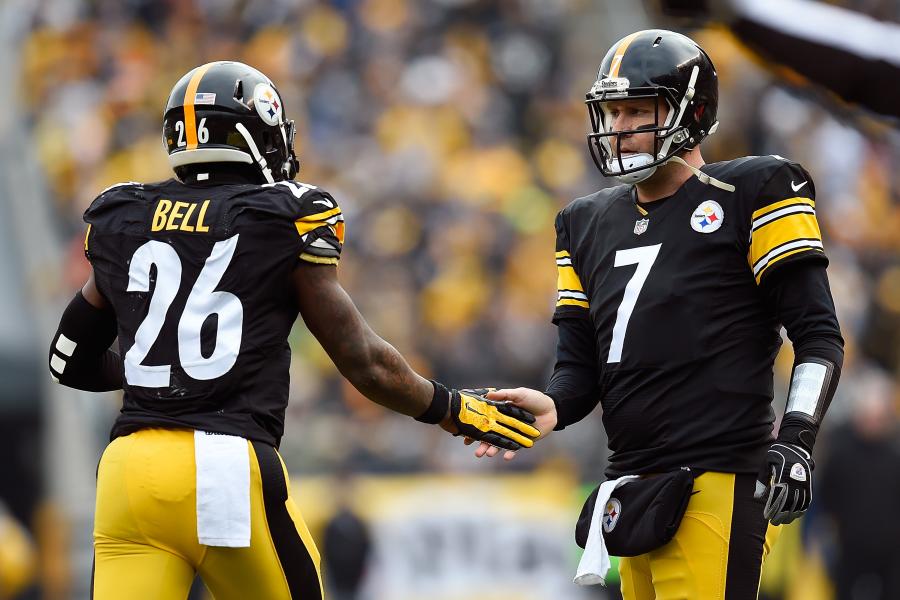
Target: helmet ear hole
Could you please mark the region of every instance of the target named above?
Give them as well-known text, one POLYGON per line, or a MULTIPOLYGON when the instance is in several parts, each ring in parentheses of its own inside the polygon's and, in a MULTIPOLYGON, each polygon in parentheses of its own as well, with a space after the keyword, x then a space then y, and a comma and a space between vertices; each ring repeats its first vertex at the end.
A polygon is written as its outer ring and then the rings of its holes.
POLYGON ((701 122, 701 120, 706 110, 706 104, 702 103, 697 106, 694 112, 694 118, 697 123, 701 122))
POLYGON ((267 129, 262 131, 262 137, 264 149, 267 152, 274 148, 274 137, 270 131, 267 129))

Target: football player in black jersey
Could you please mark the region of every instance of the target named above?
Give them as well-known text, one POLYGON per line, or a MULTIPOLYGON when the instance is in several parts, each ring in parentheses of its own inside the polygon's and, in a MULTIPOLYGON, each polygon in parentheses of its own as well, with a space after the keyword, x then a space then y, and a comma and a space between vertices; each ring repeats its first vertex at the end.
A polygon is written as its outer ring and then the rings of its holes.
MULTIPOLYGON (((558 300, 553 320, 558 327, 558 358, 546 393, 523 388, 491 392, 489 398, 510 401, 533 412, 544 434, 579 421, 600 404, 611 450, 607 478, 668 473, 687 467, 695 473, 693 493, 674 540, 655 550, 620 562, 624 598, 756 598, 761 564, 781 524, 791 522, 807 509, 812 497, 812 451, 816 435, 839 378, 844 350, 826 274, 827 262, 815 213, 815 185, 801 165, 778 156, 749 157, 706 165, 698 145, 717 128, 717 73, 706 52, 687 37, 667 30, 649 30, 632 33, 611 47, 586 98, 593 130, 588 136, 590 151, 599 171, 624 183, 575 200, 556 217, 558 300), (782 324, 793 344, 795 357, 790 390, 777 438, 773 438, 773 363, 780 346, 782 324)), ((482 444, 475 453, 492 456, 501 451, 482 444)))
POLYGON ((93 599, 185 598, 197 572, 216 599, 317 599, 322 597, 318 552, 291 497, 287 474, 276 449, 281 439, 288 396, 289 333, 298 313, 346 378, 371 400, 427 423, 511 450, 530 446, 538 433, 529 412, 427 380, 415 373, 396 350, 371 330, 337 280, 336 269, 344 237, 344 219, 335 199, 320 187, 291 181, 299 168, 293 147, 294 130, 275 85, 261 72, 238 62, 215 62, 192 69, 173 87, 164 115, 163 141, 178 179, 149 184, 125 183, 104 190, 86 211, 85 251, 92 267, 91 277, 65 310, 49 352, 50 372, 58 382, 87 391, 124 390, 123 406, 98 468, 93 599), (117 337, 119 353, 109 349, 117 337))

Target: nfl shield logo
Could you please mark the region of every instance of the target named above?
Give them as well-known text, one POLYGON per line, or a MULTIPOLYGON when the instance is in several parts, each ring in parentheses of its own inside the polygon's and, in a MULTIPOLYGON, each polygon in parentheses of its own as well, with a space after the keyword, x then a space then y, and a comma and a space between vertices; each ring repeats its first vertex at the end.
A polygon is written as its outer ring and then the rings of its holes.
POLYGON ((639 235, 643 233, 647 230, 649 223, 649 219, 640 219, 635 222, 634 230, 634 234, 639 235))

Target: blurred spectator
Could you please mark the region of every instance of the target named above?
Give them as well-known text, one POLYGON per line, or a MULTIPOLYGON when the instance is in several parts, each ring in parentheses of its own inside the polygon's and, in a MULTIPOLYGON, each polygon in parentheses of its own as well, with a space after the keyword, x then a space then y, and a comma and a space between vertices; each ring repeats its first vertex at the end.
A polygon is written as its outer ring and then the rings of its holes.
POLYGON ((878 371, 865 374, 854 388, 854 409, 851 421, 831 434, 828 458, 823 466, 819 489, 822 510, 834 524, 836 536, 830 569, 836 590, 836 600, 886 600, 900 598, 900 521, 897 517, 897 508, 900 504, 900 432, 897 415, 898 386, 888 375, 878 371))
POLYGON ((34 582, 37 569, 37 556, 36 549, 31 537, 24 527, 9 513, 4 505, 0 502, 0 599, 7 599, 14 598, 34 582))
POLYGON ((337 478, 336 485, 337 509, 326 525, 323 536, 322 549, 323 571, 330 597, 336 600, 357 600, 371 555, 372 544, 368 526, 352 508, 353 486, 352 477, 345 471, 337 478))

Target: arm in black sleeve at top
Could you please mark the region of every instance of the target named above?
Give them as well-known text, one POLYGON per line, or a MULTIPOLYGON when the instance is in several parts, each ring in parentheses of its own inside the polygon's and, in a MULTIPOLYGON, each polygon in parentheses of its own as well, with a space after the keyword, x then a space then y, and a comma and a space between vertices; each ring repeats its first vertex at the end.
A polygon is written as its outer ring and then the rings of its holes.
POLYGON ((553 430, 560 430, 583 419, 594 410, 600 399, 595 336, 590 320, 585 318, 558 318, 556 322, 558 329, 557 360, 554 370, 545 393, 555 402, 557 413, 557 424, 553 430))
POLYGON ((779 440, 799 442, 811 450, 822 419, 836 391, 843 360, 843 339, 840 332, 826 272, 824 261, 803 261, 786 265, 763 281, 764 290, 773 309, 784 326, 793 345, 795 355, 792 385, 797 366, 806 363, 819 363, 829 367, 828 376, 815 415, 811 416, 799 411, 786 411, 779 433, 779 440))
POLYGON ((847 102, 854 103, 887 116, 900 117, 900 87, 886 86, 881 82, 896 81, 900 73, 900 65, 897 61, 895 45, 871 43, 866 41, 894 38, 900 28, 896 23, 878 20, 858 11, 805 0, 696 0, 688 2, 681 0, 656 0, 664 14, 678 18, 689 18, 697 24, 710 20, 724 23, 741 43, 765 58, 765 67, 788 67, 814 84, 832 92, 847 102))
POLYGON ((119 355, 109 348, 117 336, 117 324, 114 312, 109 307, 99 308, 87 300, 80 290, 70 302, 63 314, 49 351, 49 365, 51 374, 58 383, 80 390, 99 392, 123 389, 123 364, 119 355))

